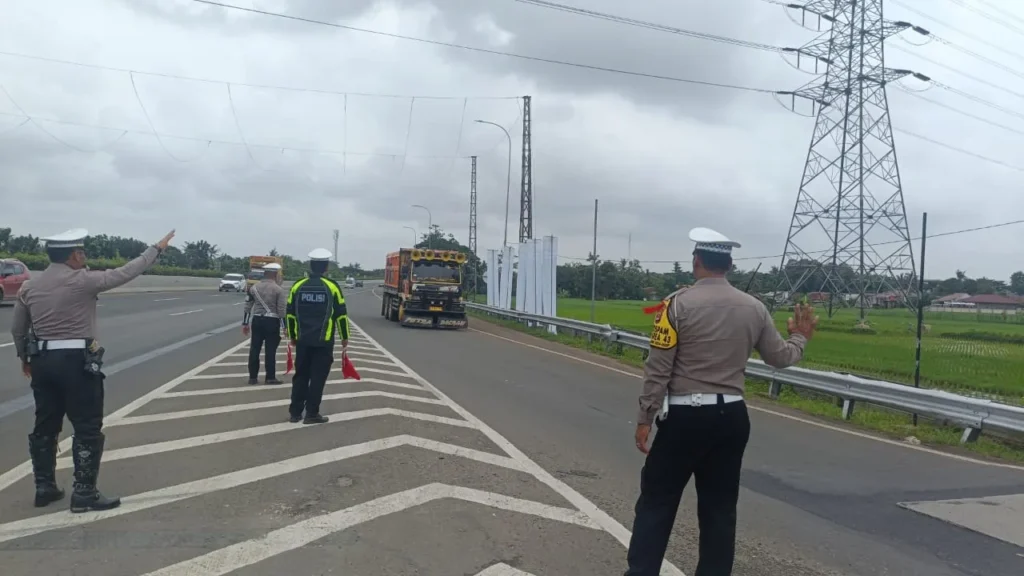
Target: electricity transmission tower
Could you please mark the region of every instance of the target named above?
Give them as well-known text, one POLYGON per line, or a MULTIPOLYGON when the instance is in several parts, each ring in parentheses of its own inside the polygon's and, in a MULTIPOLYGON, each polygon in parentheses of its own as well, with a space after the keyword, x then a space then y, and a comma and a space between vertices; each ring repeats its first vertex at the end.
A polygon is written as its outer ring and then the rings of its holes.
POLYGON ((336 268, 340 271, 340 265, 338 259, 338 246, 340 231, 337 229, 333 229, 333 244, 334 250, 333 254, 336 268))
POLYGON ((533 238, 532 152, 531 133, 531 96, 523 96, 522 156, 521 179, 521 195, 519 241, 520 243, 533 238))
POLYGON ((781 282, 778 290, 792 293, 822 290, 828 294, 828 316, 839 306, 858 306, 862 320, 880 294, 895 294, 899 304, 914 305, 916 285, 912 248, 887 101, 886 85, 914 72, 884 68, 884 41, 912 25, 905 22, 890 22, 883 19, 883 0, 807 0, 799 9, 831 24, 830 29, 803 47, 785 50, 799 56, 808 56, 827 65, 827 72, 819 79, 795 91, 781 93, 792 97, 794 109, 797 97, 811 101, 816 121, 780 267, 781 282))
MULTIPOLYGON (((477 156, 471 156, 470 208, 470 213, 468 243, 471 259, 477 252, 477 156)), ((472 293, 476 294, 477 290, 478 266, 474 264, 474 273, 472 289, 472 293)))

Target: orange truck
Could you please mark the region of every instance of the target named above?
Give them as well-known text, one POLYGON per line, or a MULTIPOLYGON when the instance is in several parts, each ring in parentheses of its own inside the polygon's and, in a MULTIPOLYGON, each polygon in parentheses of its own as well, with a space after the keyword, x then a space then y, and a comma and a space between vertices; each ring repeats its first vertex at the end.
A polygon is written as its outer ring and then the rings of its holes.
POLYGON ((283 279, 283 268, 284 262, 282 257, 278 256, 250 256, 249 261, 249 265, 250 269, 247 275, 246 290, 250 286, 259 282, 264 276, 263 266, 272 263, 276 263, 282 266, 282 270, 279 271, 277 281, 280 285, 283 279))
POLYGON ((469 327, 462 291, 463 268, 468 258, 466 254, 458 251, 403 248, 387 255, 386 260, 381 315, 390 321, 395 321, 404 326, 456 329, 469 327))

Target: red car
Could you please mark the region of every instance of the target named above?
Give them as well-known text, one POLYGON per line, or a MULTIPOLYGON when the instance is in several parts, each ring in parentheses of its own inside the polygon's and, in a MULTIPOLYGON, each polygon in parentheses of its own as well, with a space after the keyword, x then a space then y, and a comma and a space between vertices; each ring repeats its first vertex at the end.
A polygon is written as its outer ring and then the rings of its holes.
POLYGON ((21 262, 15 259, 0 259, 0 302, 9 301, 13 301, 17 296, 23 284, 31 277, 28 268, 21 262))

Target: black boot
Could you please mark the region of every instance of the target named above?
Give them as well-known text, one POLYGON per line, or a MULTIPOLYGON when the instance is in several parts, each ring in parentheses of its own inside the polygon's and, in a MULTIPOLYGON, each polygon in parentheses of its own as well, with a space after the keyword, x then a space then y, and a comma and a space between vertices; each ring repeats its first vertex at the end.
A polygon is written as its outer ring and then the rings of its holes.
POLYGON ((34 502, 35 507, 42 507, 64 498, 65 492, 57 486, 55 476, 56 461, 58 442, 56 436, 38 436, 29 434, 29 448, 33 469, 36 490, 34 502))
POLYGON ((77 513, 86 512, 92 510, 96 511, 107 510, 119 507, 121 503, 120 498, 107 498, 100 493, 96 487, 103 450, 105 437, 101 434, 94 438, 81 439, 76 435, 73 442, 72 454, 75 466, 73 492, 71 498, 71 513, 77 513))

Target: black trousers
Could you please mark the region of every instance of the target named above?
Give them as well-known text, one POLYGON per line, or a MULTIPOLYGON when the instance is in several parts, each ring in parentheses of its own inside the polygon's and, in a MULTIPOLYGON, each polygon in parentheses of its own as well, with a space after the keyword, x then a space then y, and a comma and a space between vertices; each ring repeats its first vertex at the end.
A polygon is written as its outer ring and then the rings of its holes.
POLYGON ((697 509, 699 526, 699 560, 694 576, 730 576, 734 561, 738 498, 743 455, 750 435, 749 417, 744 401, 723 403, 719 396, 719 404, 695 407, 675 405, 670 407, 667 419, 657 423, 658 430, 641 473, 641 493, 636 504, 633 531, 627 556, 629 568, 625 576, 658 576, 684 489, 692 475, 695 479, 698 499, 697 509))
POLYGON ((57 437, 62 430, 65 415, 70 419, 76 439, 89 441, 102 438, 102 429, 104 406, 104 376, 85 373, 85 350, 53 350, 43 352, 31 359, 31 386, 35 402, 35 420, 33 434, 38 437, 57 437))
POLYGON ((250 328, 250 349, 248 361, 248 370, 250 379, 256 379, 259 371, 261 349, 265 348, 265 372, 267 380, 276 378, 276 353, 281 340, 281 319, 261 316, 252 317, 250 328))
POLYGON ((320 415, 319 411, 325 385, 329 375, 333 361, 334 348, 333 343, 321 346, 313 346, 299 343, 296 347, 295 361, 295 371, 292 383, 291 405, 289 409, 291 416, 302 416, 304 409, 306 418, 320 415))

